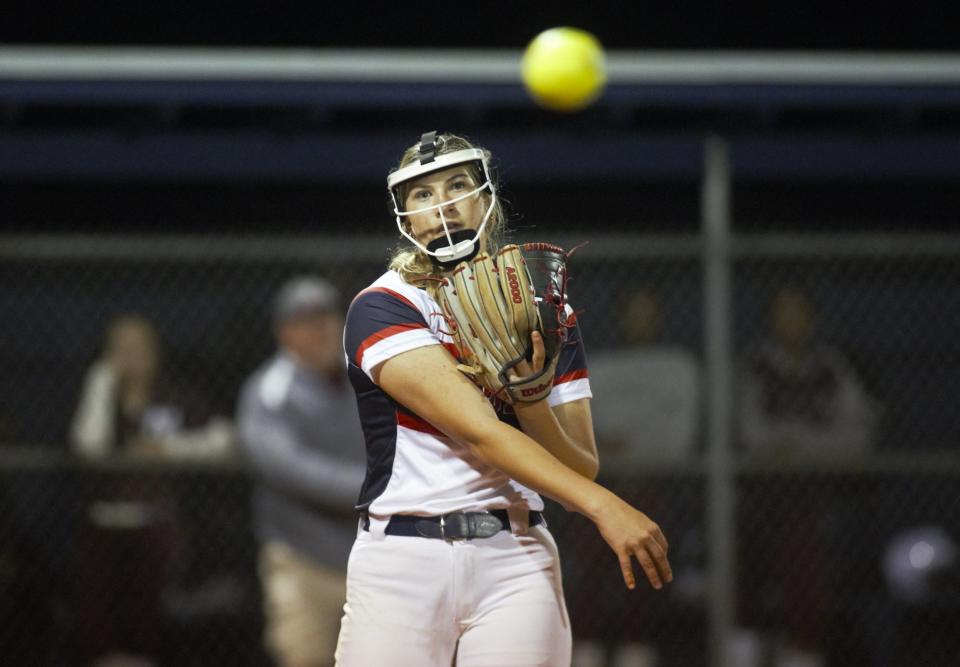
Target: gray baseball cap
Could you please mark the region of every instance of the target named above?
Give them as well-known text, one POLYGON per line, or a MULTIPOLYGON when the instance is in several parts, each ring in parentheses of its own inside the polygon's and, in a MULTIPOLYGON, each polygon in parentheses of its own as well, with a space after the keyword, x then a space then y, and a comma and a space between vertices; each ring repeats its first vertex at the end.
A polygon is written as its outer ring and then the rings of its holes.
POLYGON ((284 284, 277 293, 273 307, 273 320, 275 325, 293 318, 320 312, 338 312, 340 308, 340 293, 331 283, 320 277, 309 275, 294 277, 284 284))

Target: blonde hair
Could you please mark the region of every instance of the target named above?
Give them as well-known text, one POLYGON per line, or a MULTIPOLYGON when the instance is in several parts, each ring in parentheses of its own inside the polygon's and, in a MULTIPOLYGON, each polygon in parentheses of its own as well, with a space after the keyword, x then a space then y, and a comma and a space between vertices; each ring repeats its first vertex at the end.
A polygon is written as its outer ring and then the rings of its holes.
MULTIPOLYGON (((435 265, 429 256, 416 246, 412 247, 403 239, 392 252, 388 267, 398 272, 404 281, 425 288, 431 295, 435 294, 437 280, 443 276, 443 270, 435 265)), ((486 227, 480 237, 481 250, 493 254, 502 243, 507 232, 506 217, 498 195, 486 227)), ((489 162, 490 152, 464 138, 450 133, 445 133, 437 136, 436 142, 438 155, 474 148, 483 150, 489 162)), ((394 171, 404 167, 415 161, 419 152, 419 142, 406 149, 394 171)), ((485 174, 472 163, 467 167, 477 186, 485 180, 485 174)), ((405 197, 407 189, 402 183, 398 191, 402 202, 405 197)), ((491 169, 490 177, 493 190, 497 191, 497 184, 491 169)))

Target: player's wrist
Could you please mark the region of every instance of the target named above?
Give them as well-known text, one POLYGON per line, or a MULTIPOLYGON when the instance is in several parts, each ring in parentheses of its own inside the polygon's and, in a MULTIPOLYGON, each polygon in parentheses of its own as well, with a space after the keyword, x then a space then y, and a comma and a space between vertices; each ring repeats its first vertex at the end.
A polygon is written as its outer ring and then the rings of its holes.
POLYGON ((519 405, 525 403, 532 404, 543 403, 552 390, 557 362, 555 357, 546 366, 536 373, 526 377, 512 381, 504 385, 504 389, 508 392, 514 404, 519 405))
POLYGON ((582 514, 595 523, 608 514, 612 508, 623 502, 620 498, 605 488, 593 482, 590 482, 591 486, 590 492, 582 495, 576 509, 582 514))
POLYGON ((534 402, 516 402, 513 406, 514 411, 519 419, 535 419, 539 417, 544 417, 549 416, 552 412, 548 401, 542 399, 534 402))

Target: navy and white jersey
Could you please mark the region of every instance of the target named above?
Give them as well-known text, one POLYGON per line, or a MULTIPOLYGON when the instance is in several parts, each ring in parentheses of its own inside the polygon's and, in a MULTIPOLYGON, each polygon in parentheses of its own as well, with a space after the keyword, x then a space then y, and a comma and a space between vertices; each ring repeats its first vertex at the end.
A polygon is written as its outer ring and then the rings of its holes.
MULTIPOLYGON (((454 511, 505 509, 512 506, 543 510, 543 502, 540 496, 474 456, 467 445, 456 442, 394 400, 372 381, 372 369, 392 357, 426 345, 442 345, 456 358, 457 349, 446 330, 441 308, 427 292, 404 282, 396 271, 388 271, 354 299, 347 314, 344 338, 349 378, 355 390, 367 451, 367 471, 357 507, 371 514, 371 530, 376 530, 378 519, 394 514, 438 515, 454 511)), ((547 400, 551 407, 591 396, 585 357, 577 326, 573 328, 560 357, 552 391, 547 400)), ((509 405, 492 398, 499 418, 515 426, 519 425, 509 405)))

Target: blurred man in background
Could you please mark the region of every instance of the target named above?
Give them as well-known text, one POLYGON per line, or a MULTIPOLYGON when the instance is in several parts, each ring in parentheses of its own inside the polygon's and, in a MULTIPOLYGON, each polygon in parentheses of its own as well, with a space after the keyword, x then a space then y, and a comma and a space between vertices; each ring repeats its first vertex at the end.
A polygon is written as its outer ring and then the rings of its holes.
POLYGON ((622 344, 614 348, 597 352, 590 357, 590 380, 597 400, 591 409, 602 459, 613 467, 636 466, 650 461, 683 460, 691 456, 696 446, 700 419, 700 367, 694 355, 683 346, 667 344, 660 340, 663 320, 663 309, 660 299, 651 290, 638 289, 622 299, 625 305, 621 322, 622 344))
POLYGON ((293 279, 281 288, 274 303, 273 324, 279 348, 276 355, 263 364, 245 384, 239 403, 238 421, 242 450, 257 482, 254 508, 257 536, 261 544, 260 567, 266 614, 266 644, 278 664, 284 667, 317 667, 332 665, 345 595, 345 573, 348 554, 356 536, 357 522, 352 511, 365 475, 365 453, 355 399, 346 377, 342 343, 343 315, 338 292, 326 280, 308 276, 293 279))
POLYGON ((806 292, 794 287, 784 287, 775 295, 769 311, 770 335, 747 360, 742 386, 740 416, 742 444, 752 453, 765 458, 841 458, 865 452, 872 444, 876 412, 872 401, 851 365, 838 350, 815 339, 816 312, 806 292))
MULTIPOLYGON (((788 285, 776 293, 769 307, 769 334, 745 360, 740 388, 739 425, 742 445, 747 456, 781 466, 791 461, 831 461, 859 456, 871 449, 876 411, 854 369, 838 350, 816 339, 816 315, 812 301, 805 291, 788 285)), ((826 662, 824 651, 831 601, 831 557, 827 530, 834 511, 829 490, 802 468, 785 477, 756 478, 741 501, 740 557, 743 613, 747 624, 776 636, 772 650, 777 667, 822 667, 826 662)))
MULTIPOLYGON (((662 341, 665 308, 659 295, 651 289, 633 287, 616 301, 623 304, 619 344, 590 354, 589 375, 594 397, 591 408, 603 478, 623 497, 656 513, 663 527, 679 537, 672 543, 675 583, 668 601, 624 597, 618 593, 618 582, 587 564, 574 561, 564 571, 568 580, 578 582, 570 589, 603 590, 606 606, 617 610, 618 623, 596 616, 593 595, 586 598, 571 596, 571 611, 582 639, 574 643, 574 667, 647 667, 658 664, 684 664, 684 657, 676 655, 675 646, 687 642, 675 641, 651 619, 663 620, 665 613, 683 604, 688 581, 701 578, 700 565, 689 558, 684 546, 699 529, 695 518, 698 512, 688 506, 693 498, 678 491, 678 485, 672 481, 666 484, 649 475, 651 466, 687 461, 694 456, 699 441, 701 378, 699 361, 687 347, 662 341), (643 483, 634 483, 642 475, 643 483)), ((666 625, 676 625, 675 616, 666 625)))

